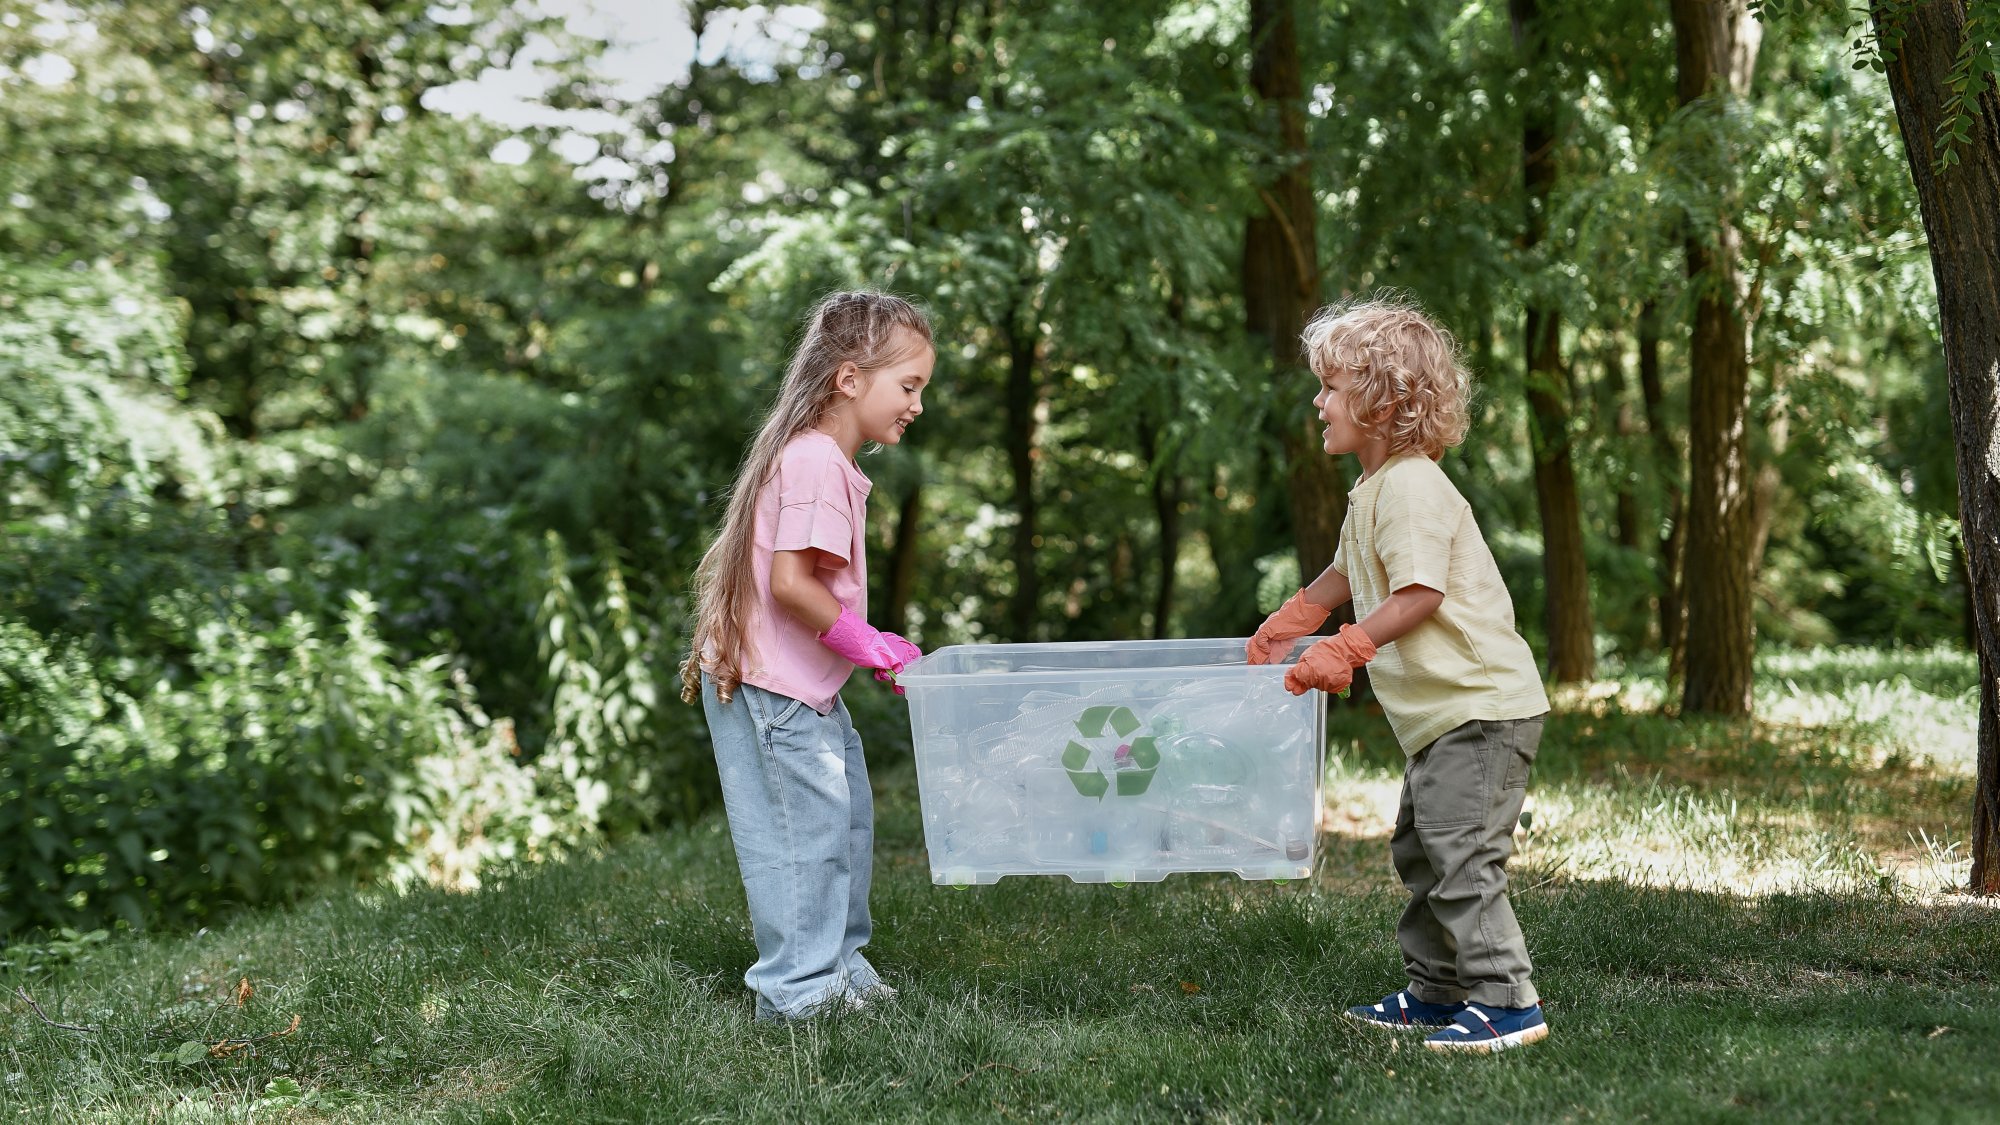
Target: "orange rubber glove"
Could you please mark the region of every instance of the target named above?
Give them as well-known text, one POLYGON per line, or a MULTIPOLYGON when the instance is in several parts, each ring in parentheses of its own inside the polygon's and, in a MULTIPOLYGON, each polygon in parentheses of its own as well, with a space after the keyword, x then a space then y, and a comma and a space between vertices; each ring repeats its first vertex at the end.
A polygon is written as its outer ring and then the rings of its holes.
POLYGON ((1317 643, 1306 651, 1296 665, 1287 672, 1284 683, 1285 689, 1296 696, 1314 688, 1336 694, 1345 693, 1351 685, 1354 669, 1367 664, 1377 653, 1377 647, 1365 631, 1355 624, 1345 624, 1337 635, 1317 643))
POLYGON ((1251 664, 1267 664, 1281 659, 1289 653, 1292 643, 1301 637, 1309 635, 1326 621, 1332 610, 1307 600, 1304 589, 1300 589, 1277 610, 1266 619, 1246 645, 1246 656, 1251 664))

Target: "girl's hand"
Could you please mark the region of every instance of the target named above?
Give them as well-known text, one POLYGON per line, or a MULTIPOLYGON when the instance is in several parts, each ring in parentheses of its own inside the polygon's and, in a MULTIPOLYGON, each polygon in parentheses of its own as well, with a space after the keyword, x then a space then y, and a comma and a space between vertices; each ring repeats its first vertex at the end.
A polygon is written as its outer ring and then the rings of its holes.
POLYGON ((875 629, 842 604, 836 622, 818 637, 822 643, 857 666, 876 669, 876 678, 892 684, 898 694, 903 694, 903 688, 893 684, 893 675, 901 671, 907 663, 921 655, 919 650, 905 639, 892 633, 883 633, 875 629))
POLYGON ((1313 645, 1285 675, 1284 686, 1289 693, 1297 695, 1314 688, 1336 694, 1346 692, 1352 683, 1353 670, 1368 663, 1377 653, 1376 644, 1359 625, 1347 624, 1342 627, 1339 634, 1313 645))
POLYGON ((877 669, 874 675, 877 680, 888 683, 896 694, 900 696, 905 694, 905 689, 895 681, 895 675, 901 672, 905 666, 921 657, 921 651, 912 643, 894 633, 882 632, 880 636, 898 662, 892 669, 877 669))
POLYGON ((1331 613, 1331 609, 1308 600, 1302 588, 1266 619, 1246 645, 1246 656, 1251 664, 1267 664, 1280 659, 1288 653, 1293 642, 1319 628, 1331 613))

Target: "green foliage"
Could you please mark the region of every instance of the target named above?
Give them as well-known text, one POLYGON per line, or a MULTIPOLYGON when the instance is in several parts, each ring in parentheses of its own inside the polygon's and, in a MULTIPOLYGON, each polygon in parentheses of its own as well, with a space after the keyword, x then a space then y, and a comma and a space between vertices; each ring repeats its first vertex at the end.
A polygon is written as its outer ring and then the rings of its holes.
POLYGON ((437 658, 399 667, 373 633, 373 605, 357 594, 335 630, 324 630, 298 613, 260 622, 241 604, 225 620, 180 620, 186 665, 180 683, 163 677, 139 692, 126 692, 94 675, 76 648, 56 648, 20 624, 0 625, 0 698, 6 700, 0 759, 0 878, 8 883, 0 929, 122 921, 135 925, 200 920, 221 906, 287 899, 326 880, 435 876, 461 882, 492 861, 531 857, 555 842, 569 813, 537 801, 530 785, 507 785, 516 767, 507 731, 486 722, 437 658))
POLYGON ((105 265, 82 271, 51 268, 0 256, 0 520, 8 521, 10 535, 27 534, 26 521, 60 527, 108 493, 140 498, 163 490, 211 504, 219 498, 221 476, 213 418, 179 405, 186 375, 179 339, 183 326, 172 304, 160 299, 149 278, 122 275, 105 265))
POLYGON ((547 743, 540 760, 570 791, 561 795, 582 822, 612 833, 659 825, 671 813, 676 820, 706 807, 713 775, 702 732, 686 709, 678 706, 674 646, 662 643, 660 619, 637 605, 616 559, 607 549, 598 578, 602 593, 593 603, 580 596, 571 575, 575 568, 560 537, 550 531, 546 545, 546 590, 536 622, 553 694, 547 743))
MULTIPOLYGON (((1303 412, 1312 387, 1274 384, 1267 350, 1243 331, 1243 232, 1276 154, 1249 83, 1242 3, 897 5, 828 0, 824 23, 752 61, 738 39, 779 18, 755 6, 692 5, 696 58, 685 80, 636 100, 601 83, 593 45, 537 9, 495 0, 227 4, 0 2, 0 595, 12 792, 41 794, 0 868, 12 925, 210 918, 233 902, 287 899, 330 880, 431 877, 461 887, 516 859, 697 816, 716 796, 700 717, 664 689, 684 645, 686 584, 809 303, 833 286, 876 285, 917 297, 936 318, 940 360, 924 418, 902 447, 870 453, 872 597, 926 647, 961 641, 1245 633, 1298 582, 1276 425, 1303 412), (434 110, 439 88, 527 58, 555 83, 541 112, 587 109, 589 122, 503 127, 434 110), (490 158, 508 137, 526 143, 519 164, 490 158), (592 147, 605 159, 582 170, 560 153, 592 147)), ((1405 287, 1463 340, 1483 388, 1471 441, 1444 462, 1492 543, 1531 640, 1542 627, 1541 550, 1521 382, 1520 313, 1531 299, 1559 307, 1599 646, 1636 665, 1657 647, 1658 546, 1685 436, 1687 242, 1717 247, 1723 217, 1739 230, 1754 362, 1753 447, 1770 538, 1758 586, 1761 635, 1796 643, 1954 638, 1965 602, 1951 525, 1957 504, 1928 271, 1893 116, 1876 72, 1851 69, 1852 14, 1804 4, 1764 42, 1759 87, 1726 113, 1674 113, 1672 29, 1658 4, 1545 4, 1547 65, 1526 78, 1503 8, 1405 3, 1298 8, 1323 295, 1405 287), (1550 111, 1559 176, 1536 248, 1523 250, 1522 122, 1529 107, 1550 111), (1661 400, 1647 417, 1633 385, 1642 310, 1658 315, 1661 400)), ((899 701, 862 690, 851 705, 876 719, 870 754, 907 749, 899 701)), ((1953 82, 1969 114, 1992 69, 1973 36, 1953 82)))
MULTIPOLYGON (((1931 139, 1935 169, 1940 175, 1961 162, 1961 148, 1970 142, 1970 130, 1982 111, 1981 100, 2000 87, 2000 4, 1992 0, 1964 0, 1963 33, 1946 80, 1946 98, 1936 136, 1931 139)), ((1852 44, 1854 70, 1868 69, 1880 73, 1895 62, 1907 36, 1906 23, 1912 12, 1928 0, 1877 0, 1869 4, 1830 3, 1825 0, 1750 0, 1750 9, 1762 20, 1784 28, 1815 20, 1836 25, 1841 33, 1856 34, 1852 44), (1863 22, 1870 23, 1873 35, 1858 33, 1863 22)))
POLYGON ((0 980, 10 974, 30 978, 87 960, 93 951, 103 946, 110 938, 110 932, 102 928, 82 933, 70 927, 62 927, 53 934, 35 943, 13 941, 0 948, 0 980))

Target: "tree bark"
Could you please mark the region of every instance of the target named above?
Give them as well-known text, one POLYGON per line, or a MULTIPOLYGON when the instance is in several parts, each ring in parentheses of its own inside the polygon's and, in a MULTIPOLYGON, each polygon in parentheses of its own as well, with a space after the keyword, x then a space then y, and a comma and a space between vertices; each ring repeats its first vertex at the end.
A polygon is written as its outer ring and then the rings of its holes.
POLYGON ((1648 300, 1641 310, 1638 331, 1638 362, 1642 397, 1652 444, 1654 468, 1662 485, 1664 527, 1658 538, 1661 586, 1659 617, 1661 643, 1668 657, 1668 682, 1682 683, 1685 666, 1686 613, 1681 593, 1682 546, 1685 538, 1685 499, 1681 459, 1670 422, 1666 419, 1660 361, 1660 318, 1657 303, 1648 300))
POLYGON ((1151 636, 1162 639, 1168 635, 1175 588, 1183 522, 1181 508, 1186 491, 1186 482, 1174 469, 1175 454, 1164 452, 1160 442, 1160 428, 1149 418, 1142 416, 1137 427, 1140 451, 1151 475, 1151 493, 1158 532, 1155 561, 1157 576, 1154 589, 1151 636))
MULTIPOLYGON (((1545 598, 1549 675, 1556 682, 1581 682, 1594 676, 1595 641, 1581 519, 1569 431, 1571 388, 1561 355, 1559 312, 1546 298, 1532 298, 1524 314, 1524 353, 1537 504, 1543 533, 1545 598)), ((1522 250, 1531 255, 1544 239, 1551 193, 1557 177, 1555 108, 1544 67, 1546 42, 1537 0, 1509 0, 1514 45, 1528 74, 1522 137, 1522 166, 1526 189, 1522 250)))
MULTIPOLYGON (((1752 495, 1748 458, 1748 352, 1739 281, 1740 234, 1727 216, 1719 216, 1713 245, 1696 234, 1688 239, 1686 269, 1697 294, 1691 343, 1689 532, 1683 570, 1688 612, 1683 712, 1748 716, 1752 701, 1754 638, 1751 583, 1752 495)), ((1678 64, 1677 89, 1680 105, 1703 104, 1711 113, 1748 91, 1761 33, 1742 0, 1672 0, 1678 64)))
POLYGON ((1039 394, 1035 375, 1039 357, 1040 328, 1032 295, 1024 291, 1010 317, 1007 342, 1009 361, 1006 394, 1006 447, 1013 483, 1014 507, 1018 517, 1011 550, 1017 586, 1009 610, 1009 640, 1018 642, 1036 640, 1034 629, 1039 613, 1040 585, 1037 565, 1038 511, 1034 478, 1039 394))
POLYGON ((903 635, 907 630, 909 604, 913 595, 921 529, 920 519, 924 486, 920 474, 900 501, 895 533, 888 562, 888 578, 881 618, 887 631, 903 635))
POLYGON ((1317 421, 1309 406, 1315 389, 1300 354, 1299 335, 1319 301, 1320 276, 1305 124, 1306 111, 1293 0, 1250 0, 1251 82, 1260 103, 1275 119, 1278 162, 1274 169, 1259 169, 1258 190, 1262 207, 1254 208, 1245 228, 1241 276, 1248 332, 1265 343, 1271 360, 1275 408, 1272 417, 1284 458, 1295 549, 1302 575, 1308 580, 1331 562, 1346 511, 1346 477, 1338 461, 1324 454, 1317 421))
MULTIPOLYGON (((1987 89, 1962 143, 1955 145, 1956 165, 1937 171, 1939 127, 1946 124, 1947 77, 1967 32, 1965 0, 1932 0, 1892 21, 1904 37, 1886 70, 1921 208, 1938 294, 1960 491, 1961 527, 1980 667, 1980 719, 1972 828, 1970 890, 1984 894, 2000 893, 2000 418, 1995 415, 2000 396, 2000 96, 1987 89)), ((1889 29, 1879 6, 1874 14, 1877 43, 1889 29)))
POLYGON ((1644 515, 1636 487, 1640 426, 1633 402, 1629 374, 1624 362, 1622 340, 1615 337, 1605 356, 1605 378, 1609 409, 1619 447, 1618 456, 1612 461, 1620 475, 1614 486, 1615 537, 1619 546, 1635 553, 1643 550, 1644 534, 1644 515))
POLYGON ((1780 372, 1775 370, 1772 375, 1771 397, 1763 418, 1768 447, 1756 466, 1752 496, 1750 571, 1754 585, 1756 577, 1761 574, 1782 482, 1779 460, 1789 447, 1791 410, 1780 372))

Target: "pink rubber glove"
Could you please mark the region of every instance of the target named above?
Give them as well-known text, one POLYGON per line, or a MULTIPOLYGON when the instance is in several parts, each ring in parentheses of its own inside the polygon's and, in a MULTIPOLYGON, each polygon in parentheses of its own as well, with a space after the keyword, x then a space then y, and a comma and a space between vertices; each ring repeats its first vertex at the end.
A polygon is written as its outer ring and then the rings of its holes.
POLYGON ((915 646, 900 636, 876 630, 843 605, 835 623, 818 637, 822 643, 857 666, 874 669, 876 680, 890 683, 897 694, 904 694, 904 688, 894 683, 893 676, 922 654, 915 646))
POLYGON ((1352 684, 1353 670, 1373 660, 1378 648, 1365 631, 1355 624, 1345 624, 1337 635, 1314 644, 1286 674, 1283 685, 1291 694, 1301 695, 1313 687, 1336 695, 1346 692, 1352 684))
POLYGON ((1304 589, 1300 589, 1265 621, 1246 645, 1246 656, 1251 664, 1267 664, 1280 659, 1288 653, 1293 642, 1312 633, 1327 619, 1332 610, 1307 600, 1304 589))

